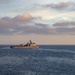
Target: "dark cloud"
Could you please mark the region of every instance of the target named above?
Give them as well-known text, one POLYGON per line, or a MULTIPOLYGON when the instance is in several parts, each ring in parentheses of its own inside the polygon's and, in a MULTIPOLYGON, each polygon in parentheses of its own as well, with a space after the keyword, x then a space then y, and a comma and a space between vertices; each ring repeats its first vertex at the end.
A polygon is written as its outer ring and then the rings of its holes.
POLYGON ((53 25, 53 26, 58 27, 64 27, 75 26, 75 22, 71 21, 73 22, 67 22, 69 21, 65 22, 58 22, 53 25))
POLYGON ((23 33, 24 34, 45 34, 46 35, 51 33, 53 31, 49 31, 51 30, 46 26, 46 27, 41 26, 43 27, 40 27, 35 25, 33 26, 25 26, 24 29, 22 28, 24 30, 23 33))
POLYGON ((53 25, 55 28, 56 33, 59 34, 75 34, 75 22, 58 22, 53 25))
POLYGON ((69 28, 64 28, 66 27, 62 28, 56 28, 56 33, 59 34, 75 34, 75 27, 69 28))
POLYGON ((43 27, 50 26, 48 24, 36 23, 34 24, 37 26, 43 27))
POLYGON ((55 4, 51 3, 51 4, 44 5, 44 7, 49 8, 50 8, 58 10, 75 10, 75 2, 62 2, 55 4))

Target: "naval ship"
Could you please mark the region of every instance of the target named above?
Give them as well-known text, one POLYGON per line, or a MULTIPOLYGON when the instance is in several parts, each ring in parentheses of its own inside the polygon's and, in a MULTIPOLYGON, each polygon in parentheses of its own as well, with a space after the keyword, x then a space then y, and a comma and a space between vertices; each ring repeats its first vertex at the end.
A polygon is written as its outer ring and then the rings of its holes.
POLYGON ((24 46, 23 44, 12 46, 9 47, 11 48, 39 48, 39 46, 35 43, 33 43, 30 39, 29 42, 27 42, 24 46))

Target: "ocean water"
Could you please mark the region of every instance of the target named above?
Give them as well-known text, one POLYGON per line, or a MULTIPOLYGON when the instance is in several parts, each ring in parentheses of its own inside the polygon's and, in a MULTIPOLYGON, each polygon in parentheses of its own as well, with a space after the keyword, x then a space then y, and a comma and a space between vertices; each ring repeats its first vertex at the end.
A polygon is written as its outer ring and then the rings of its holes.
POLYGON ((75 45, 40 45, 40 48, 36 49, 10 49, 8 45, 0 45, 0 75, 75 75, 75 45))

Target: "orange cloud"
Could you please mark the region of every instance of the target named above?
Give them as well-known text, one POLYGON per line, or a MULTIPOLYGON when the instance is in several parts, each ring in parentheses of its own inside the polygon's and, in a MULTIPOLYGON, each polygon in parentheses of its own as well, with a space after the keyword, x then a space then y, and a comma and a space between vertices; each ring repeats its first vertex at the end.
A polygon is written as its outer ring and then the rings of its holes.
POLYGON ((33 18, 29 13, 24 13, 23 15, 19 15, 13 18, 14 20, 22 22, 30 20, 33 18))

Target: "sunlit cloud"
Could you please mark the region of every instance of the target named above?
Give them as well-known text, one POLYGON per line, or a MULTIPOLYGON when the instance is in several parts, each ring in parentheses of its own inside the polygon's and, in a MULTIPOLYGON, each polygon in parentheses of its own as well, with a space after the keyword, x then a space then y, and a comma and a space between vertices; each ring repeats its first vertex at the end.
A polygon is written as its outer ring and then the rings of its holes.
POLYGON ((36 23, 36 20, 41 18, 36 17, 38 18, 35 17, 32 17, 29 13, 25 13, 25 14, 17 16, 13 18, 8 17, 4 17, 0 19, 0 34, 4 34, 9 35, 10 33, 10 35, 14 34, 12 35, 17 34, 50 34, 51 31, 52 33, 52 28, 50 32, 50 29, 47 27, 50 25, 40 23, 36 23), (34 23, 34 21, 35 21, 35 22, 34 23))
POLYGON ((42 21, 37 22, 37 18, 38 19, 43 21, 43 19, 38 17, 34 17, 29 14, 30 13, 24 13, 26 14, 15 16, 14 18, 6 17, 0 18, 0 34, 3 35, 20 35, 31 34, 46 35, 62 34, 75 34, 75 21, 71 21, 67 20, 63 21, 59 21, 55 22, 52 26, 49 24, 41 22, 42 21))
MULTIPOLYGON (((19 10, 17 13, 15 12, 14 11, 14 15, 16 13, 13 17, 7 16, 8 17, 1 17, 0 20, 0 34, 14 35, 16 34, 20 35, 18 34, 45 34, 43 35, 49 34, 47 35, 52 34, 66 33, 67 31, 68 35, 71 31, 71 33, 75 33, 74 29, 75 25, 74 27, 75 23, 75 13, 74 8, 75 10, 74 6, 75 8, 75 2, 65 2, 51 3, 47 4, 49 3, 43 4, 39 3, 39 0, 35 7, 34 9, 34 6, 36 2, 34 0, 30 2, 30 5, 33 5, 31 6, 29 6, 29 2, 27 5, 24 5, 25 10, 26 8, 25 12, 27 9, 29 13, 25 13, 21 15, 18 14, 16 14, 20 12, 19 10)), ((29 1, 25 0, 26 1, 23 0, 21 1, 18 2, 21 3, 30 1, 28 0, 29 1)), ((7 2, 4 0, 2 1, 0 1, 1 2, 7 2)), ((15 7, 15 9, 16 11, 17 7, 15 7)), ((12 8, 13 9, 14 9, 13 5, 12 8)), ((11 13, 9 11, 9 14, 8 15, 11 13)), ((9 2, 9 1, 9 0, 6 1, 9 2)), ((7 5, 10 6, 10 5, 11 4, 7 5)), ((10 1, 10 2, 12 1, 12 0, 10 1)), ((18 5, 20 5, 19 3, 18 5)), ((22 8, 21 6, 20 8, 22 8)), ((9 9, 10 11, 10 8, 9 9)))

